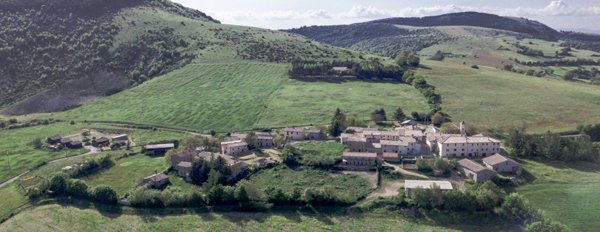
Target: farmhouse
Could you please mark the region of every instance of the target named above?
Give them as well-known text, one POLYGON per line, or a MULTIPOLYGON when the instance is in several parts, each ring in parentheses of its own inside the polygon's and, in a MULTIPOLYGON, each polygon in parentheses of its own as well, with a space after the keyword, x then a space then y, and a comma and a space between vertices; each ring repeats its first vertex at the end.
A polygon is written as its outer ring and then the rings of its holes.
POLYGON ((166 143, 168 144, 156 144, 148 145, 145 147, 146 151, 146 154, 150 156, 161 156, 165 154, 168 150, 175 148, 175 144, 171 143, 166 143))
POLYGON ((257 134, 258 145, 260 148, 264 148, 273 147, 274 145, 273 140, 274 142, 274 139, 272 135, 268 134, 257 134))
POLYGON ((169 182, 169 176, 163 173, 158 173, 147 177, 143 179, 142 183, 146 184, 150 184, 151 187, 157 189, 161 189, 165 187, 169 182))
POLYGON ((96 147, 107 146, 109 145, 109 139, 105 137, 103 137, 96 139, 92 140, 92 146, 96 147))
POLYGON ((342 156, 342 162, 341 167, 346 169, 355 170, 370 170, 376 168, 379 164, 379 158, 377 153, 360 152, 344 152, 342 156))
POLYGON ((71 142, 71 139, 67 138, 64 138, 60 139, 60 144, 64 145, 62 146, 67 146, 67 144, 71 142))
POLYGON ((323 140, 327 139, 327 135, 326 134, 323 130, 317 129, 311 129, 306 133, 305 138, 309 140, 323 140))
POLYGON ((497 172, 504 173, 509 173, 520 174, 522 171, 522 165, 519 163, 511 159, 506 157, 499 154, 495 154, 495 155, 490 156, 483 159, 483 162, 486 167, 497 172))
POLYGON ((383 156, 383 160, 387 162, 400 162, 401 160, 401 158, 399 154, 397 153, 391 152, 393 153, 385 153, 384 151, 383 156))
POLYGON ((436 187, 443 191, 448 191, 453 189, 452 184, 448 181, 436 181, 416 180, 406 180, 404 185, 405 187, 405 195, 410 196, 413 189, 429 189, 436 188, 436 187))
POLYGON ((438 155, 441 157, 454 158, 465 157, 469 157, 488 156, 501 151, 500 141, 489 137, 483 136, 473 136, 453 135, 447 136, 441 135, 437 143, 438 155))
POLYGON ((46 140, 47 143, 50 144, 55 144, 60 143, 60 142, 62 138, 62 137, 58 135, 53 135, 55 136, 48 137, 46 140))
POLYGON ((305 136, 304 129, 300 127, 293 127, 289 128, 285 128, 283 131, 285 140, 290 141, 292 141, 305 140, 305 136))
POLYGON ((496 176, 496 172, 485 167, 479 164, 474 161, 467 159, 463 159, 459 161, 458 162, 460 167, 459 171, 460 169, 464 174, 466 176, 470 179, 476 182, 484 182, 491 179, 495 176, 496 176))
POLYGON ((234 155, 232 156, 243 154, 247 152, 248 150, 248 145, 246 142, 239 140, 235 140, 237 141, 233 141, 221 142, 221 153, 227 155, 234 155))
POLYGON ((176 170, 178 176, 185 178, 186 181, 191 181, 191 177, 190 175, 192 171, 193 164, 192 162, 185 161, 181 162, 180 162, 175 166, 172 167, 176 170))
POLYGON ((341 135, 340 142, 348 147, 349 151, 354 152, 367 152, 376 153, 382 155, 385 153, 396 153, 402 156, 414 156, 421 153, 421 143, 422 131, 417 128, 414 133, 408 131, 414 130, 411 128, 405 128, 401 130, 389 131, 383 131, 373 130, 365 128, 353 128, 354 134, 345 133, 341 135))

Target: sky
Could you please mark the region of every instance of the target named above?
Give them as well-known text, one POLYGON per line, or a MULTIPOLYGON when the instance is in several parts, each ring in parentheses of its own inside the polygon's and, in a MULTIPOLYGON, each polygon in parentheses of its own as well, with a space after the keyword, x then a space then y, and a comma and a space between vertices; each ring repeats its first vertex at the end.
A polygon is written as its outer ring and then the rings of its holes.
POLYGON ((226 24, 230 24, 259 27, 273 29, 288 29, 302 26, 347 24, 361 22, 390 17, 418 17, 456 12, 471 11, 485 12, 507 16, 523 17, 539 21, 557 29, 564 29, 595 32, 600 32, 600 0, 453 0, 355 0, 171 0, 185 6, 202 11, 226 24))

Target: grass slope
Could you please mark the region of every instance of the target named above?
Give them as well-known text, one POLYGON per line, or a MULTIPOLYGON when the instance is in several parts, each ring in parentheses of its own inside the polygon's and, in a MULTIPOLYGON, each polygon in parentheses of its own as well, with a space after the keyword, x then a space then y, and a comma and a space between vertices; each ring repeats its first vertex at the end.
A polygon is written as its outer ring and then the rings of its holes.
POLYGON ((410 85, 389 83, 363 82, 355 81, 339 83, 313 82, 303 82, 289 79, 283 86, 274 93, 268 106, 262 113, 257 124, 258 127, 294 125, 304 125, 324 123, 329 123, 332 115, 336 108, 340 108, 350 115, 354 115, 361 119, 370 120, 370 115, 373 110, 383 107, 389 115, 398 107, 402 107, 405 112, 409 113, 413 111, 424 112, 428 110, 426 102, 420 93, 410 85))
POLYGON ((190 231, 455 231, 469 229, 475 231, 488 229, 479 227, 469 227, 453 229, 413 221, 398 215, 391 215, 367 214, 363 216, 347 217, 347 215, 334 215, 306 214, 296 212, 282 213, 243 213, 235 212, 218 214, 214 213, 207 213, 176 215, 162 215, 158 213, 149 215, 137 215, 101 213, 95 210, 55 205, 47 205, 24 211, 6 222, 0 225, 0 231, 45 231, 49 230, 60 231, 190 231))
POLYGON ((19 191, 17 185, 14 183, 0 189, 0 199, 2 199, 0 202, 0 219, 4 218, 10 215, 14 210, 27 203, 27 198, 23 194, 23 193, 19 191))
POLYGON ((478 126, 504 128, 514 126, 520 126, 525 122, 532 131, 539 132, 547 130, 572 130, 579 124, 600 122, 600 87, 589 85, 545 78, 529 77, 488 68, 474 69, 467 68, 463 65, 450 62, 425 61, 425 65, 432 69, 421 69, 418 73, 426 77, 427 81, 436 87, 436 89, 443 97, 443 110, 453 116, 454 121, 464 120, 478 126))
POLYGON ((563 162, 540 162, 528 161, 524 163, 524 168, 536 178, 532 182, 517 189, 518 192, 531 202, 533 206, 543 210, 546 215, 553 219, 566 225, 575 231, 596 231, 600 227, 600 223, 597 219, 600 215, 600 184, 600 167, 596 164, 581 162, 567 164, 563 162))
POLYGON ((92 103, 63 114, 65 118, 96 120, 107 120, 142 123, 155 125, 185 128, 227 130, 236 130, 249 129, 255 122, 262 108, 266 107, 269 96, 280 87, 286 77, 287 65, 259 63, 234 63, 226 64, 190 65, 166 75, 152 80, 132 89, 92 103))
POLYGON ((309 142, 300 143, 296 146, 302 155, 302 163, 306 165, 314 164, 323 161, 330 161, 334 162, 341 159, 342 154, 346 148, 346 146, 338 142, 328 142, 313 141, 309 142))

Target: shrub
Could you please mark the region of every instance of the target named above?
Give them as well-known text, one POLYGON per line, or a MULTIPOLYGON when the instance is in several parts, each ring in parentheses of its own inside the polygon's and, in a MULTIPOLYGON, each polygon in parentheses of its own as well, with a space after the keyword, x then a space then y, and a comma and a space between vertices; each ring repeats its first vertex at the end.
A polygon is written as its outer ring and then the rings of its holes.
POLYGON ((54 175, 50 180, 49 184, 49 189, 55 194, 60 194, 64 192, 66 188, 67 184, 67 180, 66 180, 65 176, 61 175, 54 175))
POLYGON ((116 191, 109 186, 104 185, 100 185, 95 187, 91 190, 89 194, 92 200, 102 203, 111 204, 113 204, 117 202, 117 195, 116 191))
POLYGON ((479 69, 479 66, 477 65, 472 65, 471 68, 475 69, 479 69))
POLYGON ((88 196, 88 186, 83 181, 79 180, 69 180, 66 187, 65 192, 69 195, 76 197, 83 198, 87 198, 88 196))

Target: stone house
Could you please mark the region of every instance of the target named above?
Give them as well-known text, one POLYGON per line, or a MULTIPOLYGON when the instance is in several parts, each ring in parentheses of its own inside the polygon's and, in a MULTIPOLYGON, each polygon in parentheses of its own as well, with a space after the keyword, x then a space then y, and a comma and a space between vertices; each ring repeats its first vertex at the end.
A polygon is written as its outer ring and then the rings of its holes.
POLYGON ((488 156, 497 153, 501 151, 501 146, 500 141, 489 137, 481 136, 473 136, 451 135, 453 136, 448 136, 443 140, 438 140, 438 154, 440 157, 455 158, 488 156))
POLYGON ((62 138, 60 135, 55 135, 50 137, 49 136, 46 140, 46 143, 54 145, 55 144, 61 143, 60 142, 62 138))
POLYGON ((235 156, 244 154, 249 151, 248 149, 248 145, 246 142, 239 140, 235 140, 237 141, 231 141, 221 142, 221 152, 222 154, 235 156))
POLYGON ((266 148, 273 147, 274 145, 274 138, 272 135, 268 134, 257 134, 257 136, 258 144, 259 148, 266 148))
POLYGON ((100 137, 100 138, 92 140, 92 146, 97 147, 108 146, 110 143, 109 139, 105 137, 100 137))
POLYGON ((161 189, 165 187, 169 182, 169 176, 163 173, 158 173, 147 177, 143 179, 142 183, 146 184, 150 184, 151 187, 157 189, 161 189))
POLYGON ((296 141, 305 140, 306 134, 305 136, 304 128, 298 127, 291 127, 289 128, 285 128, 283 131, 284 139, 288 141, 296 141))
POLYGON ((155 144, 147 145, 145 146, 146 152, 147 155, 152 156, 160 156, 165 155, 165 154, 168 150, 176 148, 174 143, 168 143, 166 144, 155 144))
POLYGON ((361 152, 344 152, 342 155, 342 162, 340 165, 341 168, 352 170, 371 170, 376 168, 380 163, 377 153, 361 152))

